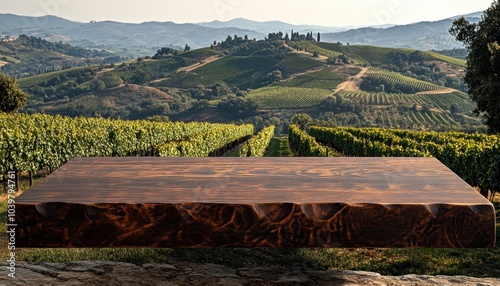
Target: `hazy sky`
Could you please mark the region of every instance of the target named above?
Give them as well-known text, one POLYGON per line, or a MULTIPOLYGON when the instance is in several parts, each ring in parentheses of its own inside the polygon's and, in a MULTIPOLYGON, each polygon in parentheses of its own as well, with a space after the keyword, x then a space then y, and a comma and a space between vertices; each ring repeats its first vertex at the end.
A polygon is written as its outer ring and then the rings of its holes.
POLYGON ((172 21, 177 23, 198 22, 217 20, 225 21, 240 17, 259 21, 278 20, 296 24, 314 24, 326 26, 366 26, 378 24, 402 24, 428 20, 438 20, 457 15, 486 10, 491 4, 492 0, 337 0, 288 0, 284 1, 272 0, 177 0, 173 1, 163 0, 13 0, 0 0, 0 13, 11 13, 21 15, 39 16, 50 14, 76 21, 87 22, 91 20, 101 21, 108 20, 137 23, 151 21, 172 21))

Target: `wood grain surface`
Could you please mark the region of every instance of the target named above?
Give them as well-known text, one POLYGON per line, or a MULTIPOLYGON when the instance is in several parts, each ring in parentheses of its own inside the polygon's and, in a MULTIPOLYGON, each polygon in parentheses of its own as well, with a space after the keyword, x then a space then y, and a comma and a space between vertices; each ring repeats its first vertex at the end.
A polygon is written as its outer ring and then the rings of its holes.
POLYGON ((17 240, 15 246, 22 247, 493 247, 495 242, 495 215, 493 205, 437 160, 432 158, 194 158, 117 157, 111 158, 75 158, 16 199, 17 240))

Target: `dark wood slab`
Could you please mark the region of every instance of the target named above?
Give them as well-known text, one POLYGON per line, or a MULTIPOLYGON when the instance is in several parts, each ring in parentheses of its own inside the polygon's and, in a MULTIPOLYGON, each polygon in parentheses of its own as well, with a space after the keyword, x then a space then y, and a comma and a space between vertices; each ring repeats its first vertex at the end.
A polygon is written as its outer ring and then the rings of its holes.
POLYGON ((493 205, 437 160, 432 158, 174 158, 129 157, 125 158, 75 158, 18 198, 16 202, 17 236, 16 247, 474 247, 493 247, 495 242, 495 215, 493 205))

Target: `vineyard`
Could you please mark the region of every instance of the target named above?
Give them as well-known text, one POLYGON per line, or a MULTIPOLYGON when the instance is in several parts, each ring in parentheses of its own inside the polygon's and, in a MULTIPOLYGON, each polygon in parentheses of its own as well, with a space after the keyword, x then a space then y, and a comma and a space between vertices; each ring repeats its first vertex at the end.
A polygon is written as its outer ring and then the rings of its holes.
POLYGON ((330 92, 329 90, 313 88, 285 87, 281 86, 274 86, 270 87, 265 87, 252 91, 248 94, 248 98, 254 99, 256 101, 261 105, 263 109, 287 109, 304 108, 316 106, 326 99, 330 92))
POLYGON ((66 117, 42 115, 28 115, 18 114, 14 115, 0 114, 0 171, 4 173, 9 170, 31 172, 49 168, 54 170, 74 157, 111 156, 138 156, 142 155, 179 156, 207 156, 230 143, 253 135, 253 125, 214 124, 204 123, 158 123, 146 121, 125 121, 91 118, 79 118, 73 119, 66 117))
POLYGON ((298 125, 290 125, 289 130, 289 141, 290 147, 294 152, 300 156, 311 157, 329 157, 329 151, 327 147, 323 146, 317 142, 315 138, 309 135, 304 131, 300 129, 298 125))
POLYGON ((383 79, 392 83, 403 86, 407 87, 409 89, 416 90, 416 92, 429 91, 444 90, 446 87, 441 86, 428 82, 405 76, 399 73, 384 70, 372 69, 369 69, 365 76, 365 80, 378 79, 383 79))
POLYGON ((285 71, 288 71, 288 73, 295 73, 316 68, 321 67, 322 64, 316 60, 310 57, 293 53, 288 53, 286 58, 283 60, 282 64, 284 68, 285 71))
POLYGON ((334 89, 341 83, 348 79, 346 76, 340 75, 335 73, 331 70, 324 68, 319 70, 298 75, 288 80, 281 81, 276 85, 280 86, 297 87, 308 88, 317 88, 330 90, 334 89))
POLYGON ((468 99, 466 94, 457 91, 455 92, 443 94, 430 94, 426 93, 416 94, 392 93, 356 91, 344 91, 340 93, 343 97, 352 99, 356 104, 363 105, 391 105, 395 106, 400 105, 404 105, 411 106, 415 104, 422 106, 425 105, 431 108, 433 107, 449 111, 452 104, 456 104, 460 111, 474 110, 474 104, 468 99))
MULTIPOLYGON (((369 64, 373 66, 378 66, 387 64, 393 61, 387 56, 392 52, 399 52, 410 53, 414 50, 370 46, 364 45, 340 45, 335 43, 317 42, 307 47, 312 51, 314 51, 313 45, 318 48, 318 52, 326 56, 332 56, 336 54, 345 54, 356 61, 357 63, 364 64, 369 64)), ((465 61, 451 57, 431 52, 423 51, 422 54, 425 57, 424 60, 437 60, 445 62, 461 68, 465 67, 465 61)), ((305 43, 301 45, 308 45, 305 43)))
POLYGON ((254 84, 254 75, 264 70, 272 71, 272 67, 276 65, 277 60, 272 57, 259 57, 258 59, 250 57, 225 57, 201 67, 190 73, 180 73, 175 75, 171 78, 163 82, 162 85, 180 87, 196 87, 199 85, 212 85, 220 80, 231 86, 250 87, 254 84))
POLYGON ((480 188, 483 195, 487 195, 489 190, 493 195, 500 190, 500 138, 496 136, 490 136, 482 134, 470 134, 454 132, 422 132, 399 130, 348 128, 334 128, 312 127, 309 134, 319 142, 326 144, 348 156, 398 156, 435 157, 452 170, 470 185, 480 188))
POLYGON ((266 150, 270 142, 274 135, 275 125, 270 126, 265 128, 257 135, 253 137, 244 143, 239 150, 239 157, 263 157, 266 150))

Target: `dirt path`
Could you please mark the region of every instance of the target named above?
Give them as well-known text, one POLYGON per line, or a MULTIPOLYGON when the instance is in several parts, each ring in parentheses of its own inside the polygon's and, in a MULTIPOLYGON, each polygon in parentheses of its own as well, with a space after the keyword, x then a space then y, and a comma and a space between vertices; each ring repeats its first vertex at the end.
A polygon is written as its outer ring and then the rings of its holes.
POLYGON ((424 91, 416 93, 417 94, 445 94, 452 93, 457 91, 456 89, 448 88, 443 88, 445 89, 429 91, 424 91))
MULTIPOLYGON (((200 62, 189 66, 179 68, 177 71, 178 72, 191 72, 201 67, 217 60, 220 59, 219 56, 211 56, 200 63, 200 62)), ((161 78, 148 82, 151 84, 152 84, 164 81, 165 80, 169 78, 161 78)))
POLYGON ((337 93, 341 91, 358 91, 362 81, 362 77, 365 75, 369 68, 365 67, 356 75, 351 77, 346 81, 342 83, 335 89, 334 93, 337 93))
POLYGON ((8 62, 2 61, 0 61, 0 67, 1 67, 8 64, 8 62))
POLYGON ((194 64, 189 66, 179 68, 178 71, 179 72, 190 72, 219 59, 219 56, 212 56, 199 63, 194 64))
POLYGON ((98 77, 107 72, 115 70, 117 68, 112 67, 114 68, 105 68, 97 72, 96 75, 98 77))

